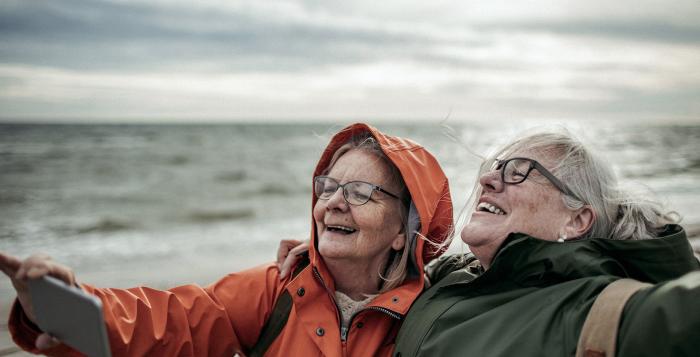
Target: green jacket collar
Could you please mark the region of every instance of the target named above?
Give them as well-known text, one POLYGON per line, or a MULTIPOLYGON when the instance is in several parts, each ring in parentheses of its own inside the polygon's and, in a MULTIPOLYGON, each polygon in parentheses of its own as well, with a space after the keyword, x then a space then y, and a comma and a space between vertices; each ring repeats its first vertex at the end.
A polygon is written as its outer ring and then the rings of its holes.
POLYGON ((690 271, 700 269, 700 264, 694 255, 683 228, 677 225, 668 225, 658 238, 646 240, 618 240, 595 238, 561 243, 542 240, 519 233, 509 235, 484 278, 510 280, 519 285, 547 285, 552 282, 602 275, 629 277, 642 281, 656 283, 676 278, 690 271))

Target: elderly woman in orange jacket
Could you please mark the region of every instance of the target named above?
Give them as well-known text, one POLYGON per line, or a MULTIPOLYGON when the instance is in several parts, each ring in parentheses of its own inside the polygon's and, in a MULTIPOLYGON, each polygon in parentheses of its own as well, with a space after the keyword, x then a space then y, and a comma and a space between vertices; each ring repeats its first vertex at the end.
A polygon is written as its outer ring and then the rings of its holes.
MULTIPOLYGON (((390 355, 402 318, 424 287, 423 265, 441 253, 434 248, 445 240, 452 226, 452 206, 446 177, 434 157, 419 145, 411 141, 387 135, 366 124, 354 124, 334 135, 314 171, 313 215, 308 266, 280 280, 277 265, 269 264, 229 275, 207 287, 188 285, 162 291, 142 287, 124 290, 99 288, 81 284, 83 289, 101 299, 113 355, 222 356, 250 353, 280 296, 284 293, 291 297, 291 309, 285 326, 266 349, 266 356, 365 356, 390 355)), ((45 336, 36 328, 25 281, 48 274, 75 285, 71 270, 40 255, 23 260, 0 253, 0 267, 11 279, 18 293, 18 300, 11 313, 9 326, 15 342, 26 350, 53 355, 74 355, 75 351, 64 345, 47 344, 45 336)))

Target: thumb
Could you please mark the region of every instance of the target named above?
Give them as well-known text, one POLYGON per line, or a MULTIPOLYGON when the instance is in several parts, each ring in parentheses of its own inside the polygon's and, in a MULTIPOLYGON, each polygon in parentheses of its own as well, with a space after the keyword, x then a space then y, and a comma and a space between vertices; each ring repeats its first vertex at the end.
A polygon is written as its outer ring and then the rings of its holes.
POLYGON ((17 258, 13 256, 0 251, 0 270, 11 279, 14 277, 22 262, 17 258))
POLYGON ((35 344, 36 348, 40 350, 43 350, 54 347, 60 344, 61 342, 55 338, 46 333, 43 333, 37 337, 35 344))

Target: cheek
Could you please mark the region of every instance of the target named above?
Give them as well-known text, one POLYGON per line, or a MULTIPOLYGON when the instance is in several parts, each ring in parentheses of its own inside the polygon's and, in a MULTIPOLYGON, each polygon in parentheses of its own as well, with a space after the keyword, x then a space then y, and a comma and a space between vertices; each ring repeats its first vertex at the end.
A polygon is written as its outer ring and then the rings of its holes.
POLYGON ((543 199, 545 200, 531 200, 526 203, 526 206, 529 212, 533 214, 537 214, 537 213, 545 211, 543 208, 550 207, 549 205, 551 204, 551 200, 547 199, 543 199))
POLYGON ((403 224, 400 212, 400 207, 397 206, 393 211, 386 212, 378 219, 380 227, 389 237, 393 240, 395 236, 401 232, 403 228, 403 224))
POLYGON ((536 199, 521 198, 517 203, 522 207, 517 224, 523 233, 526 233, 541 239, 556 239, 559 233, 562 219, 567 212, 559 196, 550 194, 544 192, 540 192, 535 195, 528 197, 536 199))
POLYGON ((391 232, 397 227, 399 220, 397 212, 398 211, 392 212, 393 207, 387 206, 377 206, 373 207, 366 207, 367 209, 353 213, 353 217, 356 222, 366 230, 376 232, 391 232))
POLYGON ((375 229, 377 225, 377 220, 375 215, 374 210, 368 210, 367 207, 362 207, 366 209, 360 210, 356 210, 351 213, 354 222, 359 226, 361 230, 366 231, 370 231, 375 229))
POLYGON ((312 211, 313 217, 315 221, 322 221, 324 217, 325 209, 325 205, 323 201, 319 200, 314 206, 312 211))

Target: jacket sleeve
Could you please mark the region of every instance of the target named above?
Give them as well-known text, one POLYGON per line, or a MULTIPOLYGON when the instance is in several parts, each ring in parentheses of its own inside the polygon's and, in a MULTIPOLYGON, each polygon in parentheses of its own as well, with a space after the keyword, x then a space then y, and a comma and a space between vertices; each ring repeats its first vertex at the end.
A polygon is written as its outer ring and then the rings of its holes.
POLYGON ((696 356, 700 353, 700 291, 700 271, 695 271, 678 278, 641 291, 633 295, 625 307, 618 335, 618 356, 696 356))
MULTIPOLYGON (((286 281, 279 281, 277 268, 272 264, 228 275, 205 289, 193 284, 162 291, 144 287, 128 289, 102 289, 83 284, 85 290, 101 299, 113 356, 161 355, 166 356, 228 356, 245 351, 256 342, 258 335, 286 281)), ((16 343, 24 349, 35 353, 39 352, 33 347, 38 331, 25 317, 21 308, 15 307, 10 319, 10 329, 16 343)), ((78 354, 64 345, 40 352, 52 356, 73 356, 78 354)))

